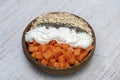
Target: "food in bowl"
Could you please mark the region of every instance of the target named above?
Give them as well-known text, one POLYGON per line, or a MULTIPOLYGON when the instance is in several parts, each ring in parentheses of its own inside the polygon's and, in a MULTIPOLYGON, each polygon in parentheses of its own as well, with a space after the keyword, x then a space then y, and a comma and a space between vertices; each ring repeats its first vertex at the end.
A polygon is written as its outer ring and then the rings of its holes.
POLYGON ((27 57, 30 62, 34 64, 33 66, 37 66, 38 69, 46 73, 57 75, 61 75, 73 73, 83 68, 89 61, 93 55, 95 49, 96 41, 94 32, 91 26, 83 19, 73 14, 68 13, 64 12, 52 12, 45 14, 38 17, 33 20, 28 24, 23 33, 22 40, 22 45, 25 56, 27 57))
POLYGON ((60 26, 62 27, 56 28, 52 26, 42 26, 40 25, 30 29, 25 35, 25 39, 28 45, 28 50, 31 56, 35 59, 41 64, 47 66, 57 68, 68 68, 79 64, 89 53, 89 51, 93 49, 93 45, 92 44, 93 40, 91 36, 85 32, 76 32, 75 28, 69 29, 71 28, 60 26))

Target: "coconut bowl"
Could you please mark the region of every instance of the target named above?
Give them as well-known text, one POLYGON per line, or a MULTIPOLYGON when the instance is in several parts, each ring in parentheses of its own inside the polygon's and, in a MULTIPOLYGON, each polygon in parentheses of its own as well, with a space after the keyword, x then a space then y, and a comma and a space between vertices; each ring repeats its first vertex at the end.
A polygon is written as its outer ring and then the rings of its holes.
POLYGON ((45 14, 38 17, 31 21, 26 27, 23 33, 22 38, 22 46, 24 53, 27 58, 33 65, 34 66, 36 66, 39 70, 49 74, 58 75, 63 75, 73 73, 79 70, 80 70, 85 67, 86 64, 88 63, 92 56, 93 56, 96 44, 96 41, 94 32, 92 28, 89 23, 82 18, 73 14, 68 13, 64 12, 50 12, 52 13, 45 14), (89 52, 89 53, 86 58, 77 65, 67 68, 60 69, 51 67, 45 66, 39 63, 33 58, 32 57, 29 52, 28 50, 28 46, 25 40, 25 36, 26 32, 28 32, 32 27, 36 27, 38 25, 53 26, 57 28, 63 26, 63 27, 67 27, 72 29, 73 27, 77 32, 81 31, 85 31, 92 36, 93 40, 92 45, 95 47, 90 51, 89 52))

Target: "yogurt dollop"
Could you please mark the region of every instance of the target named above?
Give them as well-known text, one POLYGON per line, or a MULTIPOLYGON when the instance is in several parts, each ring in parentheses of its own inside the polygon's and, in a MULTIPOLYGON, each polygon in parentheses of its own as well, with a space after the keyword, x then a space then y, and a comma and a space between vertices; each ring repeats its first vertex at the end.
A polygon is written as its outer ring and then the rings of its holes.
POLYGON ((85 49, 92 44, 93 39, 92 38, 90 35, 84 32, 81 32, 77 33, 73 28, 72 30, 68 28, 64 27, 61 27, 57 29, 53 27, 49 27, 48 29, 44 26, 37 26, 39 27, 32 28, 30 31, 26 32, 25 36, 25 40, 28 42, 32 42, 34 40, 41 44, 46 44, 50 42, 51 40, 55 40, 59 43, 61 44, 64 43, 71 45, 73 47, 83 47, 81 48, 85 49))

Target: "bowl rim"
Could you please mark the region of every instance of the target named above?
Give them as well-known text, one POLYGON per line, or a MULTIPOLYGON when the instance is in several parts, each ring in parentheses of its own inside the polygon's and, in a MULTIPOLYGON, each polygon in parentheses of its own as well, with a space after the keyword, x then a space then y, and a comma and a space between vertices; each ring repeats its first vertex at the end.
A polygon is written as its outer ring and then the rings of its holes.
MULTIPOLYGON (((63 13, 67 13, 72 15, 76 17, 81 19, 86 22, 88 26, 91 30, 93 39, 94 39, 92 44, 93 44, 94 47, 85 58, 85 59, 81 61, 78 65, 75 65, 71 67, 67 68, 56 68, 43 65, 39 63, 37 63, 39 62, 32 58, 32 57, 29 53, 27 47, 27 45, 25 39, 25 34, 28 30, 29 32, 29 30, 32 26, 31 27, 33 21, 34 22, 35 21, 37 17, 30 22, 26 27, 23 32, 22 37, 22 47, 25 55, 30 61, 31 63, 31 61, 38 66, 40 66, 54 70, 60 70, 73 69, 74 67, 82 65, 86 60, 91 59, 92 55, 93 56, 96 46, 96 39, 95 34, 90 24, 84 19, 74 14, 66 12, 51 12, 47 13, 48 14, 52 14, 63 13)), ((45 15, 46 15, 46 14, 42 14, 45 15)))

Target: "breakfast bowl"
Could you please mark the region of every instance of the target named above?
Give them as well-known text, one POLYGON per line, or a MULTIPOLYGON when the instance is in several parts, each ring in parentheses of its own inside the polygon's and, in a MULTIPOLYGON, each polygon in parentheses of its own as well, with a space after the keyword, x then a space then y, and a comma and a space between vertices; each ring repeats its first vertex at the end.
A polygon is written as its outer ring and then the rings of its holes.
POLYGON ((22 45, 25 56, 29 59, 28 60, 40 70, 46 73, 56 75, 63 75, 73 73, 85 67, 85 64, 89 62, 89 61, 93 55, 95 49, 96 43, 95 35, 93 30, 89 23, 84 20, 84 19, 73 14, 68 13, 64 12, 50 12, 52 13, 45 14, 38 17, 33 20, 28 24, 23 33, 22 38, 22 45))

